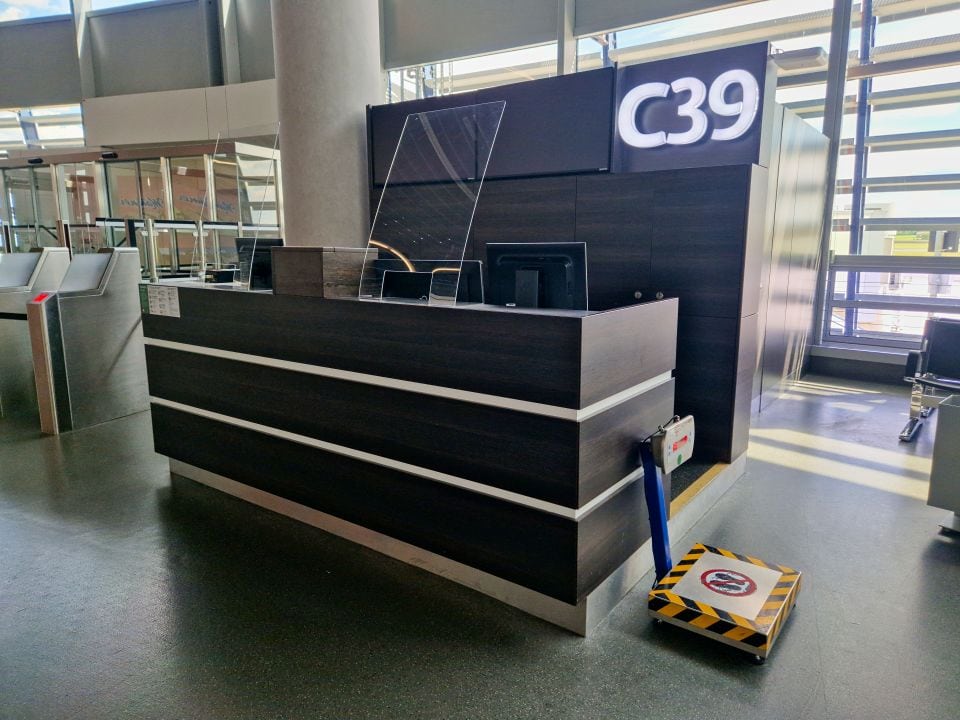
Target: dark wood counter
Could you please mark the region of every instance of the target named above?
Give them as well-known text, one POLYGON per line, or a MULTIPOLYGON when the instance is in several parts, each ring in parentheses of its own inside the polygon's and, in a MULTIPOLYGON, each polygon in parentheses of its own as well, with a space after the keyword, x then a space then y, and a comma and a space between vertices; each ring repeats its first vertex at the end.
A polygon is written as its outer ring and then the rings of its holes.
POLYGON ((143 316, 156 448, 183 467, 217 475, 426 551, 569 605, 580 603, 631 556, 649 536, 636 457, 637 443, 673 414, 677 300, 664 300, 602 312, 544 312, 487 308, 435 307, 179 288, 180 317, 143 316))

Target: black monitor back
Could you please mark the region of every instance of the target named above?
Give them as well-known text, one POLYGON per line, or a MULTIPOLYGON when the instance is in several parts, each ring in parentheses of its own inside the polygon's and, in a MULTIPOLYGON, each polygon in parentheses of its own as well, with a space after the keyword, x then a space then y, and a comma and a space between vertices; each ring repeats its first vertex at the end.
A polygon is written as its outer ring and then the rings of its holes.
MULTIPOLYGON (((482 262, 473 260, 465 260, 459 263, 460 275, 457 291, 457 302, 483 303, 485 295, 483 285, 482 262)), ((411 274, 432 273, 438 270, 442 272, 444 268, 457 268, 457 262, 435 260, 421 260, 411 261, 415 269, 412 273, 404 262, 395 258, 378 258, 373 261, 372 266, 377 275, 382 277, 387 270, 392 273, 405 271, 411 274)), ((404 284, 404 279, 396 276, 390 278, 389 287, 384 289, 384 297, 400 297, 392 293, 400 287, 397 283, 404 284)), ((413 287, 417 281, 412 278, 408 282, 408 287, 413 287)), ((410 299, 415 299, 411 294, 410 299)))
POLYGON ((263 290, 272 289, 273 285, 272 276, 272 262, 271 247, 282 247, 284 243, 281 238, 262 238, 236 237, 236 246, 241 274, 250 278, 249 286, 251 290, 263 290))
POLYGON ((510 306, 586 310, 588 306, 586 248, 586 243, 488 243, 486 247, 488 266, 488 301, 492 304, 510 306))
POLYGON ((924 335, 927 342, 927 355, 924 370, 940 377, 955 378, 960 378, 960 321, 939 318, 927 320, 924 335))

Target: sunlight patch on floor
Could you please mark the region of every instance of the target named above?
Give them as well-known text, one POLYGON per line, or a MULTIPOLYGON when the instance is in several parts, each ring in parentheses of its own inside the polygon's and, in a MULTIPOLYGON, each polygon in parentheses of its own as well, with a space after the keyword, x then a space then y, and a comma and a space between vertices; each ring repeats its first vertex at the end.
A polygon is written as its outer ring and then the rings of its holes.
POLYGON ((748 450, 748 457, 753 460, 764 462, 844 482, 920 500, 926 500, 929 482, 901 476, 896 473, 866 468, 855 463, 819 457, 806 452, 785 449, 759 441, 752 441, 748 450))
POLYGON ((793 383, 794 385, 808 388, 812 388, 830 391, 837 393, 860 395, 881 395, 882 391, 846 387, 838 385, 833 385, 803 380, 793 383))
POLYGON ((893 470, 903 469, 921 473, 929 473, 931 468, 931 459, 901 452, 876 448, 853 442, 794 430, 775 428, 752 428, 750 433, 751 440, 756 439, 773 441, 792 445, 803 449, 818 450, 848 457, 854 461, 861 460, 889 465, 893 470))

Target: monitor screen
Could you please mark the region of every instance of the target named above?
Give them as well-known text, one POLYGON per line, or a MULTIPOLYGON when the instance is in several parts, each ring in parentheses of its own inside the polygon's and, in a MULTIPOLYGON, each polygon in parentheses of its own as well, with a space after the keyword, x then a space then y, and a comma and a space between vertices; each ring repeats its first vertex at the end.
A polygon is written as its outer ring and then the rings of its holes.
POLYGON ((519 307, 587 310, 587 291, 586 243, 487 243, 487 255, 489 279, 489 302, 493 304, 519 307))
POLYGON ((245 279, 249 278, 249 289, 254 290, 260 290, 273 289, 271 248, 284 246, 283 240, 278 238, 261 238, 237 237, 236 241, 239 269, 239 277, 245 279))

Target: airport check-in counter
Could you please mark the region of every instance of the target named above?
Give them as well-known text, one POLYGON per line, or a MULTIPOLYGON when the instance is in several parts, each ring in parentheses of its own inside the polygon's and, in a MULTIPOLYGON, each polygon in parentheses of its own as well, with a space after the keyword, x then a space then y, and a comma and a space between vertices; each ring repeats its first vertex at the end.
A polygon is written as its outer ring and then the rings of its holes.
POLYGON ((59 287, 70 263, 69 251, 65 248, 45 248, 38 252, 0 254, 0 417, 15 415, 36 415, 37 403, 26 308, 28 301, 40 292, 54 291, 59 287))
POLYGON ((57 292, 38 293, 27 305, 27 311, 42 432, 52 434, 87 427, 148 409, 148 398, 139 297, 140 257, 135 248, 109 248, 94 254, 75 256, 57 292))
POLYGON ((147 285, 144 329, 156 451, 169 457, 172 473, 296 518, 467 585, 581 634, 590 630, 643 574, 643 544, 650 536, 637 457, 638 441, 673 416, 678 301, 665 299, 603 312, 520 309, 479 305, 462 307, 326 299, 182 286, 147 285))

